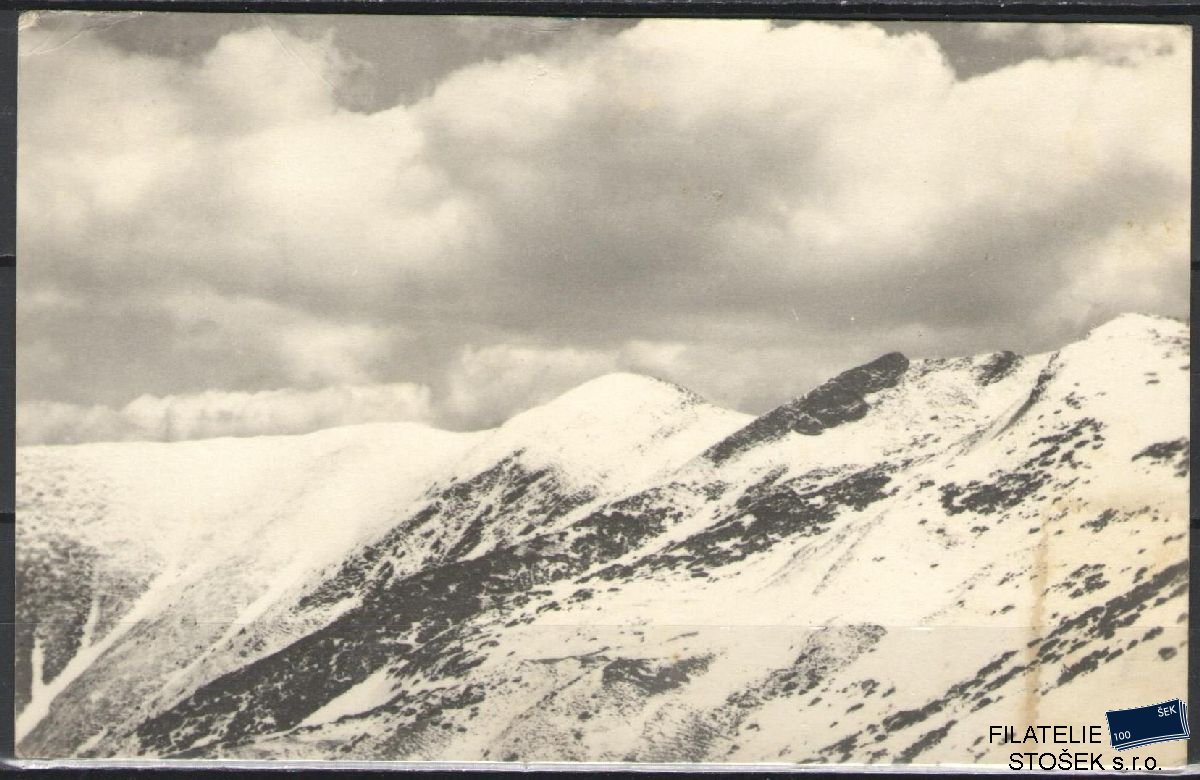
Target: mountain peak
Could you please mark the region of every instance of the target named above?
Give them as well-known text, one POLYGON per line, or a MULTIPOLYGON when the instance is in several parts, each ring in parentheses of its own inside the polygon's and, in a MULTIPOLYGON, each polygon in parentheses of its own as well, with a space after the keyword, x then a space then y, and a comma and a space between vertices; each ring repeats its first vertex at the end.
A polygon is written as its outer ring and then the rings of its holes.
POLYGON ((681 409, 704 403, 698 395, 675 384, 647 376, 625 372, 613 372, 596 377, 561 394, 547 402, 516 415, 502 425, 502 429, 537 427, 547 423, 555 427, 569 423, 575 426, 582 424, 618 425, 632 417, 674 409, 681 409))
POLYGON ((468 458, 467 469, 481 467, 518 450, 528 462, 541 466, 563 466, 565 471, 604 483, 637 481, 662 468, 678 466, 746 423, 748 416, 712 405, 691 391, 667 381, 627 372, 615 372, 596 377, 543 404, 515 415, 497 429, 468 458))
POLYGON ((1116 316, 1090 330, 1083 341, 1123 339, 1131 338, 1138 339, 1160 333, 1165 330, 1186 332, 1186 323, 1171 317, 1128 312, 1116 316))
POLYGON ((701 402, 700 397, 693 392, 674 383, 645 375, 628 372, 611 372, 589 380, 564 393, 552 402, 565 401, 575 402, 617 398, 627 395, 647 395, 690 402, 701 402))

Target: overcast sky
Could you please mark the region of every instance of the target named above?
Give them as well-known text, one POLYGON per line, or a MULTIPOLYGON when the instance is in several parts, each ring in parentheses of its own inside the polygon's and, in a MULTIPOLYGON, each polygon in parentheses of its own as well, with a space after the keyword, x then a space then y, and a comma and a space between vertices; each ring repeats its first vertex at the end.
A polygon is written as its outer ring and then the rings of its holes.
POLYGON ((1190 36, 1186 27, 1155 26, 781 23, 746 21, 55 13, 23 17, 19 90, 18 440, 22 443, 178 438, 304 431, 349 422, 407 418, 457 430, 490 426, 596 375, 623 369, 674 380, 725 406, 760 413, 853 365, 895 349, 915 357, 1053 349, 1121 311, 1188 315, 1190 36))

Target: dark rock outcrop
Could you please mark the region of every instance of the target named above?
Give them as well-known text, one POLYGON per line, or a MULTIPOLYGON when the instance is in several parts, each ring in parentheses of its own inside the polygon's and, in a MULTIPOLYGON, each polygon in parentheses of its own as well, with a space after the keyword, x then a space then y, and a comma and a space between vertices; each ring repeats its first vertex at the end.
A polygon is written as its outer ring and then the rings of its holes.
POLYGON ((709 449, 704 455, 717 464, 762 443, 778 439, 792 431, 806 435, 818 435, 827 429, 864 418, 870 408, 865 396, 897 385, 909 367, 909 359, 897 351, 884 355, 867 364, 846 371, 806 394, 764 415, 709 449))

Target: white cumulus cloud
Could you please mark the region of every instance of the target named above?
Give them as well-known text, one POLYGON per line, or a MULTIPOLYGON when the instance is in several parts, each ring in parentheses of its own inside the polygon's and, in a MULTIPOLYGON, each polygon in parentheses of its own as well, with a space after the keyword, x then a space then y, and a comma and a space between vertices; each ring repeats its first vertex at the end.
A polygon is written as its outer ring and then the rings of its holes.
POLYGON ((17 412, 17 438, 23 445, 132 440, 169 441, 234 436, 250 436, 270 434, 299 434, 336 426, 372 422, 408 421, 427 422, 432 416, 430 393, 427 387, 403 384, 363 386, 343 385, 308 391, 288 389, 249 393, 209 391, 192 395, 158 397, 143 394, 119 409, 38 401, 19 404, 17 412))
POLYGON ((1186 316, 1190 241, 1191 48, 1188 28, 1162 25, 974 26, 975 39, 1031 54, 969 78, 957 75, 936 35, 914 29, 897 35, 880 25, 655 19, 578 34, 536 37, 511 19, 480 23, 483 39, 509 41, 486 57, 456 26, 461 57, 417 47, 429 87, 406 91, 380 81, 398 72, 386 42, 413 39, 411 18, 380 18, 372 28, 275 16, 212 34, 208 47, 185 47, 180 25, 139 28, 141 17, 89 33, 49 17, 23 31, 20 73, 18 391, 23 410, 40 403, 47 421, 77 409, 83 431, 130 424, 127 407, 137 397, 194 398, 340 386, 429 386, 435 419, 455 429, 490 425, 572 383, 613 369, 650 371, 748 411, 760 411, 860 359, 897 349, 913 355, 1049 349, 1124 310, 1186 316), (346 102, 349 94, 398 95, 389 106, 346 102))

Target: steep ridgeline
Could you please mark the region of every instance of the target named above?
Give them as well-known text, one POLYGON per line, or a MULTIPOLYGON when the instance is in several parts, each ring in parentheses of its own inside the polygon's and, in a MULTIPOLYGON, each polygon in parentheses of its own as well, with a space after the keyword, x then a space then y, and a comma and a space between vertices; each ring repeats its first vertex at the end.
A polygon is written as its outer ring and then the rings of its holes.
MULTIPOLYGON (((952 360, 913 360, 888 354, 754 420, 713 408, 678 387, 627 375, 604 377, 482 434, 444 434, 413 426, 349 428, 303 437, 161 445, 89 445, 20 452, 20 621, 51 614, 55 620, 22 627, 18 659, 23 755, 530 761, 1007 762, 1007 748, 987 742, 989 725, 1102 721, 1103 710, 1183 695, 1187 620, 1188 330, 1179 322, 1127 314, 1053 354, 1024 357, 1005 352, 952 360), (190 504, 235 470, 218 500, 190 504), (72 580, 52 565, 67 559, 88 574, 72 580)), ((1183 760, 1179 742, 1146 749, 1167 765, 1183 760)))
POLYGON ((846 371, 805 395, 758 418, 741 430, 710 448, 705 454, 713 462, 720 463, 757 446, 777 440, 792 432, 808 435, 818 435, 829 428, 861 419, 871 409, 865 396, 896 386, 910 366, 909 360, 901 353, 889 353, 865 365, 846 371))

